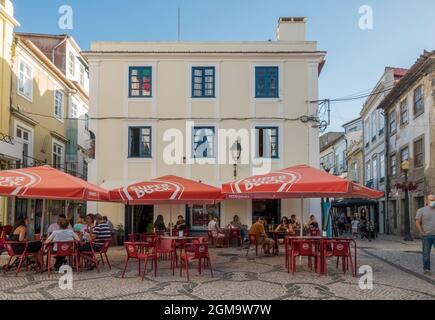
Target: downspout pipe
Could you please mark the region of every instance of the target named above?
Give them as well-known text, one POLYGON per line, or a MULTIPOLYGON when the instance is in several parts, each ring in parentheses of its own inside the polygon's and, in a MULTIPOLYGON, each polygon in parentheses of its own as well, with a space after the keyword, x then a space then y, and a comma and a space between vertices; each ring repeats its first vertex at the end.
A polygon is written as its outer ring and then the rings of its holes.
POLYGON ((389 207, 390 189, 391 191, 390 180, 389 172, 390 164, 390 148, 389 141, 390 131, 389 122, 390 124, 389 114, 386 109, 381 109, 384 113, 385 129, 385 207, 386 233, 390 235, 390 220, 389 214, 390 212, 389 207))
POLYGON ((52 53, 52 61, 54 65, 55 63, 55 51, 64 43, 68 40, 68 35, 65 35, 63 40, 57 45, 53 48, 52 53))

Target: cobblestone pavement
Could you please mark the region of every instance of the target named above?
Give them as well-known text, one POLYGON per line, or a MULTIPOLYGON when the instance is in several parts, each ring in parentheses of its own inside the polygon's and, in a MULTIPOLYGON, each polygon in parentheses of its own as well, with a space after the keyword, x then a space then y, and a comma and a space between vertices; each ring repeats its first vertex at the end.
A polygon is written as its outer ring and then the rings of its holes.
MULTIPOLYGON (((246 251, 239 248, 211 249, 214 277, 210 276, 209 269, 200 276, 194 264, 190 267, 191 282, 179 277, 179 271, 173 276, 169 269, 169 261, 159 261, 158 274, 156 278, 149 272, 143 282, 137 275, 137 263, 132 262, 124 280, 121 275, 125 253, 123 248, 111 248, 109 256, 112 263, 112 271, 104 266, 100 273, 93 271, 83 271, 78 274, 74 273, 73 290, 61 290, 58 284, 60 275, 54 275, 50 280, 46 273, 22 272, 16 277, 14 273, 0 274, 0 299, 141 299, 145 300, 156 299, 162 300, 177 299, 210 299, 214 300, 227 299, 231 300, 244 299, 350 299, 354 300, 373 299, 435 299, 435 276, 424 276, 421 271, 421 242, 404 243, 398 238, 384 237, 371 242, 358 242, 358 265, 370 265, 373 269, 374 284, 372 290, 360 290, 358 284, 358 278, 353 278, 351 274, 342 274, 341 269, 336 270, 334 261, 328 262, 328 276, 319 276, 309 270, 304 259, 294 275, 288 274, 284 266, 284 256, 272 257, 261 255, 255 258, 255 251, 246 257, 246 251)), ((6 261, 4 254, 0 259, 2 266, 6 261)), ((435 264, 435 254, 431 259, 435 264)))

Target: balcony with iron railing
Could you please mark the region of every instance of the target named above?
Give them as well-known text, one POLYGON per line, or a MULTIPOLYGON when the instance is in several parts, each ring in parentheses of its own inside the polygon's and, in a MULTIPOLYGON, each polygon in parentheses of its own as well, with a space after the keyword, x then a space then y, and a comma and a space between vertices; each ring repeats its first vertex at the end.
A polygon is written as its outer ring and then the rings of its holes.
POLYGON ((5 170, 13 169, 17 169, 33 167, 48 165, 61 171, 66 173, 84 180, 87 180, 87 175, 85 171, 81 172, 69 168, 69 165, 71 165, 71 162, 66 162, 62 164, 53 164, 47 163, 47 161, 34 158, 23 153, 20 161, 11 162, 6 165, 5 170))

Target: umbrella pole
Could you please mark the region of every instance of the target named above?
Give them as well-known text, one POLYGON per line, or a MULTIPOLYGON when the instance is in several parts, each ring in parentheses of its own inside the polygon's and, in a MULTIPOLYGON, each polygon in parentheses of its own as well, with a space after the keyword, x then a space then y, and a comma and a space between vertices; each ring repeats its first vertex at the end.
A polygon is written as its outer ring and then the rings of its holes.
POLYGON ((41 216, 41 220, 40 224, 41 222, 40 230, 41 238, 43 237, 44 233, 44 222, 45 218, 44 220, 45 215, 46 201, 44 198, 42 201, 42 209, 41 216))
POLYGON ((301 198, 301 214, 300 219, 301 217, 300 226, 300 235, 302 238, 303 234, 303 225, 304 211, 303 213, 304 209, 304 200, 305 199, 301 198))
POLYGON ((172 227, 173 229, 172 220, 172 204, 170 204, 170 229, 169 227, 170 231, 170 236, 172 236, 172 227))

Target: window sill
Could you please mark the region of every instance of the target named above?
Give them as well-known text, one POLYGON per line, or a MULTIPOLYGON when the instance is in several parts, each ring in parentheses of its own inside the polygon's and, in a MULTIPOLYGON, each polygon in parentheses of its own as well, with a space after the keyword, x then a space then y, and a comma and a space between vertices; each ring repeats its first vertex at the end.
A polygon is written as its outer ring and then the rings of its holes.
POLYGON ((54 118, 58 121, 62 123, 64 123, 64 120, 60 117, 59 117, 56 115, 54 115, 54 118))
POLYGON ((273 103, 277 103, 282 102, 282 98, 278 97, 254 97, 254 102, 260 102, 273 103))
POLYGON ((28 101, 28 102, 33 103, 33 96, 31 97, 29 97, 18 91, 17 94, 21 97, 28 101))
POLYGON ((190 102, 214 102, 218 99, 215 97, 191 97, 189 98, 190 102))
POLYGON ((153 96, 147 97, 133 97, 129 96, 127 97, 128 101, 135 102, 144 102, 149 101, 154 99, 154 97, 153 96))
POLYGON ((423 114, 424 114, 424 110, 416 114, 414 114, 413 119, 414 120, 423 114))

